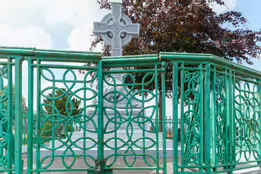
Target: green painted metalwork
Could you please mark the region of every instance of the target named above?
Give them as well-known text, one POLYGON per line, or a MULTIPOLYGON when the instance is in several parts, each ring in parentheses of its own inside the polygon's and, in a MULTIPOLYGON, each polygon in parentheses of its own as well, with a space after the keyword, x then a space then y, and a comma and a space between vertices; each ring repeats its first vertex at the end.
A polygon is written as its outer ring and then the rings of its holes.
POLYGON ((0 66, 0 92, 1 90, 0 99, 0 172, 6 172, 10 174, 17 169, 12 166, 17 164, 15 160, 16 159, 15 154, 14 141, 15 143, 14 137, 15 133, 13 128, 15 124, 14 119, 15 121, 14 113, 13 108, 14 110, 13 92, 12 88, 13 84, 12 75, 13 68, 15 64, 16 59, 8 56, 0 56, 1 61, 0 66))
POLYGON ((0 172, 15 173, 20 174, 25 173, 76 172, 85 171, 89 173, 112 173, 116 170, 135 171, 154 171, 158 173, 169 173, 167 162, 173 162, 173 173, 232 173, 239 170, 261 166, 261 72, 242 66, 208 54, 162 53, 158 55, 107 57, 101 58, 101 53, 78 52, 47 50, 40 50, 32 48, 9 48, 1 47, 0 53, 0 172), (158 94, 166 95, 166 74, 169 69, 172 73, 172 103, 167 102, 165 96, 161 102, 158 94), (26 98, 28 107, 28 113, 23 112, 22 97, 25 90, 23 81, 28 79, 28 89, 26 98), (166 115, 170 106, 174 107, 171 119, 166 115), (114 78, 116 74, 125 75, 121 82, 114 78), (159 119, 159 101, 162 105, 162 120, 159 119), (23 74, 23 62, 28 70, 27 78, 23 74), (77 112, 76 100, 80 101, 79 108, 77 112), (163 127, 163 132, 158 131, 161 123, 163 127), (59 103, 65 106, 63 110, 59 107, 59 103), (78 130, 82 130, 80 135, 76 136, 78 130), (169 152, 169 144, 174 149, 169 152), (84 75, 78 72, 85 71, 84 75), (113 69, 119 67, 123 69, 113 69))
MULTIPOLYGON (((166 162, 161 165, 160 158, 160 152, 164 156, 166 153, 165 149, 166 138, 162 141, 163 151, 160 151, 159 142, 159 130, 158 99, 158 74, 165 71, 165 65, 159 62, 156 57, 148 56, 141 56, 136 58, 136 62, 126 61, 133 59, 130 57, 124 57, 118 60, 123 70, 112 70, 104 72, 104 78, 105 84, 114 88, 114 89, 111 93, 114 97, 113 101, 108 99, 108 92, 103 98, 108 102, 114 105, 114 107, 104 107, 104 115, 107 120, 104 124, 104 136, 114 137, 105 141, 104 146, 114 152, 112 155, 105 156, 105 169, 124 170, 155 170, 158 174, 162 169, 166 174, 166 162), (120 97, 128 99, 125 106, 127 115, 122 117, 119 110, 116 106, 118 102, 115 98, 120 97), (134 100, 140 102, 142 106, 140 113, 136 115, 133 114, 134 107, 131 106, 134 100), (123 83, 116 83, 113 75, 119 73, 125 74, 123 83), (138 125, 138 129, 142 131, 143 137, 141 138, 135 138, 135 125, 138 125), (128 139, 121 138, 118 134, 119 130, 123 131, 128 137, 128 139), (141 73, 141 83, 136 83, 137 78, 134 73, 141 73), (116 89, 120 87, 130 92, 124 94, 116 89), (112 109, 115 113, 113 118, 106 113, 112 109), (156 93, 153 92, 148 89, 151 85, 155 85, 156 93), (107 128, 109 124, 115 124, 115 129, 110 130, 107 128), (135 63, 139 61, 142 63, 147 61, 149 60, 147 64, 142 64, 142 66, 135 63), (152 110, 149 115, 145 116, 144 113, 150 110, 152 110), (150 154, 151 149, 155 149, 156 154, 150 154), (146 125, 153 126, 152 130, 148 129, 146 125), (115 142, 114 146, 109 146, 110 142, 115 142), (120 166, 118 165, 121 160, 125 161, 120 166), (151 134, 155 136, 155 139, 150 138, 151 134), (139 67, 140 69, 136 71, 135 67, 139 67), (150 95, 146 99, 145 95, 150 95), (112 84, 108 81, 114 82, 112 84), (154 103, 148 105, 150 102, 154 103), (128 125, 125 128, 124 125, 128 125)), ((103 60, 104 66, 107 68, 114 64, 114 59, 107 58, 103 60)), ((166 137, 166 126, 164 123, 164 135, 162 136, 166 137)), ((163 95, 165 95, 165 91, 163 90, 163 95)), ((164 107, 166 102, 162 101, 164 105, 164 107)))
POLYGON ((172 53, 161 53, 160 56, 162 61, 171 61, 173 68, 173 127, 174 137, 173 148, 174 164, 173 163, 174 173, 223 173, 225 172, 232 173, 237 170, 260 167, 261 155, 260 149, 261 145, 260 126, 261 112, 260 108, 261 102, 260 84, 261 72, 233 63, 212 55, 200 54, 172 53), (178 136, 177 132, 178 124, 178 116, 181 120, 181 155, 178 154, 178 136), (180 164, 177 159, 181 160, 180 164))

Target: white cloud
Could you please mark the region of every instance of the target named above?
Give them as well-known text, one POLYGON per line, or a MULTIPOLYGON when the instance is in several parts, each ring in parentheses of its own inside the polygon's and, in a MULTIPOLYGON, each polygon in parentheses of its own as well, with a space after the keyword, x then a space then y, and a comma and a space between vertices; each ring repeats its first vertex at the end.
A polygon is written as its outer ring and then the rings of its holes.
MULTIPOLYGON (((82 26, 75 27, 72 32, 68 38, 69 48, 70 50, 85 51, 89 51, 91 44, 95 37, 94 37, 92 33, 92 28, 91 30, 90 25, 80 25, 82 26)), ((101 45, 99 45, 94 51, 100 51, 101 49, 101 45)))
POLYGON ((210 5, 213 9, 213 10, 219 14, 220 13, 221 13, 231 10, 235 9, 237 0, 224 0, 225 6, 223 4, 222 6, 217 4, 216 2, 210 4, 210 5))
POLYGON ((51 47, 51 39, 49 35, 41 28, 40 27, 36 27, 14 28, 10 27, 6 25, 0 25, 0 45, 3 46, 10 46, 29 47, 35 47, 39 48, 50 49, 51 47))
MULTIPOLYGON (((99 9, 99 4, 96 3, 96 1, 91 1, 87 4, 86 5, 86 0, 85 2, 86 6, 81 6, 77 8, 77 17, 75 21, 74 22, 73 30, 68 38, 69 48, 70 50, 74 50, 89 51, 89 49, 94 38, 95 38, 92 33, 93 26, 93 22, 96 21, 101 21, 102 17, 106 14, 108 13, 108 11, 99 9)), ((99 45, 95 51, 99 51, 101 50, 101 46, 99 45)))
POLYGON ((86 50, 90 47, 91 39, 90 35, 93 21, 101 20, 101 17, 107 12, 99 9, 99 5, 96 0, 44 0, 22 0, 24 1, 16 0, 0 0, 0 24, 5 26, 0 26, 0 30, 4 30, 6 31, 11 30, 7 34, 10 38, 7 40, 2 40, 0 44, 14 45, 18 45, 22 43, 17 35, 25 35, 23 37, 33 32, 32 36, 36 39, 30 41, 31 43, 35 42, 37 47, 41 47, 41 41, 43 41, 42 45, 46 48, 46 39, 43 40, 42 34, 46 34, 46 38, 51 38, 43 31, 47 31, 46 28, 50 27, 54 27, 64 23, 72 27, 72 31, 68 38, 70 49, 82 50, 86 50), (12 34, 15 30, 18 33, 12 36, 12 34))

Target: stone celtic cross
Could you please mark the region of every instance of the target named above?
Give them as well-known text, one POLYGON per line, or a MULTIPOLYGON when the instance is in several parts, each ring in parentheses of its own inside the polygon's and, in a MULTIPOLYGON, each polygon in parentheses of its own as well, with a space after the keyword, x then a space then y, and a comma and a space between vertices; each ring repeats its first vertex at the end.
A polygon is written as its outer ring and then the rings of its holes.
POLYGON ((139 37, 140 24, 132 24, 132 22, 129 17, 123 14, 122 13, 122 0, 114 0, 111 2, 112 8, 112 12, 105 16, 102 20, 102 22, 94 22, 94 28, 93 33, 97 36, 101 36, 104 42, 107 44, 111 46, 111 55, 114 56, 122 56, 122 47, 128 45, 132 38, 136 38, 139 37))

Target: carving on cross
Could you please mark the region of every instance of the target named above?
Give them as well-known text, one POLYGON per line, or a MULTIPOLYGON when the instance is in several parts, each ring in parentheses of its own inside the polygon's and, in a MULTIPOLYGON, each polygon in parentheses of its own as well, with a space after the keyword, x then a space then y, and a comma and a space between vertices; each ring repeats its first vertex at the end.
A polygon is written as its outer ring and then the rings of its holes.
POLYGON ((103 40, 106 44, 111 45, 112 56, 122 56, 122 47, 127 45, 128 44, 129 44, 132 39, 133 38, 137 38, 139 37, 140 25, 138 24, 132 24, 132 22, 129 17, 123 14, 122 13, 122 2, 113 2, 111 3, 112 7, 112 12, 105 16, 102 20, 102 22, 94 22, 94 29, 93 33, 97 36, 101 36, 103 40))

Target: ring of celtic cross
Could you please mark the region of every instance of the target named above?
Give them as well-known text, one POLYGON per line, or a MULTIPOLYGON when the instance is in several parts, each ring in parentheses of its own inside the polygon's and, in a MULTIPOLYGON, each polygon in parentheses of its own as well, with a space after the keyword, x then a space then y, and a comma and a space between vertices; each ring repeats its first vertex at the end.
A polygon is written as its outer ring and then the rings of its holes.
MULTIPOLYGON (((132 24, 132 22, 129 18, 129 17, 124 14, 121 15, 120 23, 116 24, 111 24, 113 25, 112 30, 113 31, 108 30, 106 33, 102 33, 101 36, 104 42, 108 44, 111 44, 112 38, 114 34, 119 32, 124 33, 126 32, 123 30, 121 31, 121 26, 125 25, 132 24)), ((122 46, 124 46, 128 45, 131 41, 133 36, 128 34, 124 34, 126 35, 122 38, 122 46)), ((108 26, 113 20, 113 16, 110 12, 110 14, 107 14, 102 20, 102 22, 106 23, 108 26)))

